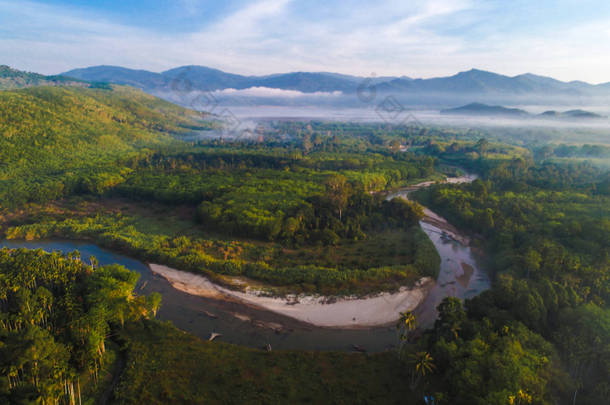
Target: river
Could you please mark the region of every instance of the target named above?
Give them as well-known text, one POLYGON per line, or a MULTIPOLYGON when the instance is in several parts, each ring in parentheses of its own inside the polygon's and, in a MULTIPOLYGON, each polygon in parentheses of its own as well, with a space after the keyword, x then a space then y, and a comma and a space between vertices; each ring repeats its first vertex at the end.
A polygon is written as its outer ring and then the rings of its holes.
MULTIPOLYGON (((38 249, 66 252, 79 250, 83 259, 95 256, 101 265, 118 263, 142 275, 136 288, 138 293, 160 292, 163 297, 158 319, 170 321, 179 328, 205 339, 213 332, 220 333, 219 339, 231 343, 261 348, 268 344, 274 349, 323 350, 350 350, 356 345, 372 352, 393 348, 397 341, 396 329, 392 327, 379 327, 363 329, 336 329, 316 327, 272 312, 257 309, 237 302, 209 299, 184 293, 175 289, 163 278, 152 273, 148 265, 135 259, 107 250, 86 242, 65 240, 33 241, 5 241, 0 241, 0 247, 38 249)), ((427 209, 427 216, 421 222, 422 227, 437 249, 442 260, 439 277, 422 304, 415 310, 421 325, 430 326, 436 317, 436 306, 446 296, 469 298, 488 288, 490 284, 487 275, 480 269, 470 248, 457 230, 449 231, 453 238, 443 234, 451 225, 427 209)), ((389 198, 406 197, 413 188, 389 194, 389 198)), ((473 181, 476 177, 469 176, 449 180, 453 182, 473 181)))
MULTIPOLYGON (((437 250, 441 259, 440 271, 435 284, 423 302, 415 311, 419 324, 425 327, 431 327, 437 316, 436 308, 443 298, 450 296, 466 299, 473 297, 490 288, 490 280, 488 274, 482 269, 469 245, 469 238, 456 229, 443 218, 429 209, 424 207, 425 216, 420 222, 420 226, 433 243, 437 250)), ((421 187, 427 187, 431 183, 421 183, 421 184, 391 193, 386 198, 408 198, 408 194, 421 187)), ((478 178, 473 174, 466 175, 447 179, 447 183, 457 184, 471 182, 478 178)))

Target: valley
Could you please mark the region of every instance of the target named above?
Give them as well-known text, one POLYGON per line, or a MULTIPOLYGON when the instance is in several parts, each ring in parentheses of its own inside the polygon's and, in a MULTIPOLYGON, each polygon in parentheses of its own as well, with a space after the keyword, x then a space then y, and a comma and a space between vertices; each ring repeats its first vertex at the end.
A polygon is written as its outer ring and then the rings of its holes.
POLYGON ((610 3, 601 1, 396 1, 192 0, 164 1, 0 0, 0 404, 21 405, 285 405, 602 405, 610 398, 610 75, 610 3))
POLYGON ((101 396, 120 403, 176 401, 185 402, 226 401, 229 390, 247 386, 237 397, 249 401, 264 391, 274 400, 313 400, 329 390, 334 400, 386 401, 417 403, 426 394, 477 402, 525 390, 541 404, 570 396, 577 385, 581 398, 600 399, 608 371, 603 342, 608 333, 608 171, 589 157, 604 161, 608 150, 605 144, 541 143, 532 135, 453 127, 299 119, 257 121, 255 137, 192 137, 197 133, 222 130, 223 122, 212 114, 186 109, 125 86, 110 85, 106 88, 70 86, 36 87, 0 92, 1 116, 0 216, 4 351, 18 353, 3 363, 14 371, 2 396, 12 403, 31 395, 38 398, 74 398, 77 392, 89 402, 101 396), (20 376, 37 374, 36 361, 19 343, 31 348, 58 347, 45 365, 62 364, 57 376, 45 379, 45 388, 20 376), (425 355, 433 359, 435 371, 425 378, 415 375, 409 359, 425 355), (92 343, 86 354, 76 347, 85 335, 92 343), (277 387, 306 381, 288 392, 277 387), (400 384, 405 379, 417 379, 417 385, 400 384), (216 380, 204 364, 214 364, 216 380), (494 366, 499 360, 509 365, 503 369, 494 366), (59 275, 69 268, 70 280, 59 275), (72 387, 62 395, 61 385, 72 387))

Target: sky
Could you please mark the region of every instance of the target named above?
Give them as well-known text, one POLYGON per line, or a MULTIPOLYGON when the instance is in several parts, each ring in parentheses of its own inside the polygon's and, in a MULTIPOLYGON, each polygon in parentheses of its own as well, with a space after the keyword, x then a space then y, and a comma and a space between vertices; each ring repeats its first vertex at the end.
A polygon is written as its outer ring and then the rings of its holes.
POLYGON ((553 77, 565 81, 580 80, 592 83, 610 82, 610 3, 606 0, 511 0, 377 0, 373 1, 351 0, 147 0, 54 0, 44 1, 0 0, 0 63, 19 69, 54 75, 74 68, 98 65, 116 65, 159 72, 182 65, 202 65, 240 74, 265 74, 295 71, 327 71, 358 75, 426 77, 446 76, 474 68, 510 75, 531 73, 553 77))

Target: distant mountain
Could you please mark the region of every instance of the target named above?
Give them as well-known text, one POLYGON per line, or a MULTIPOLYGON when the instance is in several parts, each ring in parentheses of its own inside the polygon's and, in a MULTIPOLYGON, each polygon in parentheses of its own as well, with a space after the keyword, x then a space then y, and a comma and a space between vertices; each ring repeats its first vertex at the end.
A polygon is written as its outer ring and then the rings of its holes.
POLYGON ((136 70, 114 66, 98 66, 82 69, 74 69, 61 75, 91 82, 104 82, 122 85, 128 85, 142 89, 150 89, 165 85, 165 80, 159 74, 143 70, 136 70))
POLYGON ((164 87, 168 87, 173 90, 179 89, 192 90, 198 89, 210 91, 229 88, 241 89, 253 87, 247 83, 251 81, 250 77, 227 73, 220 70, 201 66, 183 66, 163 72, 158 74, 158 79, 164 82, 164 87))
POLYGON ((596 87, 582 82, 562 82, 551 78, 529 74, 525 74, 512 77, 475 69, 470 70, 448 77, 408 80, 396 79, 380 85, 379 90, 384 91, 402 91, 424 94, 448 94, 459 95, 470 94, 493 95, 547 95, 552 94, 570 96, 595 92, 596 87))
POLYGON ((501 106, 492 106, 481 103, 473 103, 459 107, 441 110, 440 113, 446 115, 452 115, 487 116, 521 118, 534 118, 557 119, 594 119, 607 118, 598 114, 580 109, 560 112, 553 110, 546 111, 538 115, 534 115, 524 110, 515 108, 509 108, 501 106))
POLYGON ((583 110, 577 109, 575 110, 571 110, 563 112, 559 112, 552 110, 543 112, 540 116, 546 118, 566 118, 571 119, 575 118, 580 119, 596 119, 607 118, 603 116, 592 112, 583 110))
MULTIPOLYGON (((261 76, 245 76, 223 72, 219 70, 201 66, 183 66, 160 73, 155 73, 143 70, 134 70, 120 67, 108 66, 98 66, 68 71, 63 75, 89 81, 104 82, 131 85, 149 91, 180 91, 201 90, 210 91, 228 89, 245 89, 255 87, 264 87, 287 90, 296 90, 304 93, 327 92, 339 91, 344 93, 355 92, 358 86, 365 78, 324 72, 317 73, 305 72, 299 72, 261 76)), ((375 81, 391 80, 395 78, 379 78, 375 81)))
POLYGON ((89 85, 79 80, 59 75, 57 76, 45 76, 40 74, 27 72, 13 69, 5 65, 0 65, 0 90, 16 89, 21 88, 44 85, 54 86, 63 85, 71 85, 84 86, 89 85))
POLYGON ((472 103, 467 105, 455 108, 441 110, 441 114, 452 115, 462 115, 485 116, 494 116, 517 117, 530 117, 529 113, 523 110, 514 108, 508 108, 501 106, 491 106, 480 103, 472 103))
MULTIPOLYGON (((577 81, 563 82, 552 78, 530 74, 524 74, 512 77, 475 69, 458 73, 452 76, 426 79, 414 79, 407 77, 374 77, 370 78, 323 72, 297 72, 259 76, 244 76, 202 66, 184 66, 158 73, 112 66, 97 66, 68 71, 62 75, 90 81, 127 84, 175 101, 181 98, 175 94, 193 91, 212 91, 230 89, 242 90, 257 87, 297 91, 308 94, 340 92, 347 96, 342 102, 360 103, 359 98, 353 96, 362 88, 370 90, 373 85, 376 95, 393 95, 403 103, 423 105, 441 105, 465 103, 474 99, 490 104, 515 104, 525 102, 535 104, 560 104, 569 105, 589 103, 592 98, 598 98, 601 104, 610 94, 610 83, 595 85, 577 81)), ((234 99, 239 99, 240 95, 235 93, 234 99)))
POLYGON ((281 74, 259 79, 255 81, 257 87, 262 87, 277 88, 287 90, 297 90, 305 93, 322 92, 332 92, 339 91, 343 93, 350 93, 355 91, 362 78, 351 78, 344 76, 322 73, 297 72, 295 73, 281 74))

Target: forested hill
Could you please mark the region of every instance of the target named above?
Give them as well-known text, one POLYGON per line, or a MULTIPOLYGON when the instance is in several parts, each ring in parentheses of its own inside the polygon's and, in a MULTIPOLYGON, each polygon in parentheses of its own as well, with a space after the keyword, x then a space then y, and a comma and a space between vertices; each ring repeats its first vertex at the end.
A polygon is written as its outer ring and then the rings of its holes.
POLYGON ((47 85, 48 86, 56 86, 65 85, 88 87, 89 83, 82 80, 72 78, 60 75, 50 76, 46 76, 39 74, 17 70, 5 65, 0 65, 0 90, 14 89, 27 87, 47 85))
POLYGON ((59 197, 77 188, 97 188, 117 181, 126 168, 117 162, 127 163, 150 153, 150 148, 171 142, 173 134, 183 133, 208 126, 200 113, 182 108, 148 95, 136 89, 118 86, 107 89, 96 89, 72 87, 38 87, 0 92, 0 205, 16 205, 31 201, 40 201, 59 197))

